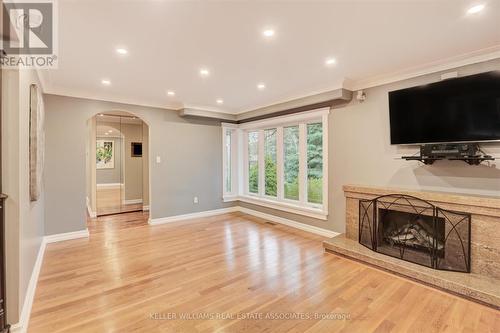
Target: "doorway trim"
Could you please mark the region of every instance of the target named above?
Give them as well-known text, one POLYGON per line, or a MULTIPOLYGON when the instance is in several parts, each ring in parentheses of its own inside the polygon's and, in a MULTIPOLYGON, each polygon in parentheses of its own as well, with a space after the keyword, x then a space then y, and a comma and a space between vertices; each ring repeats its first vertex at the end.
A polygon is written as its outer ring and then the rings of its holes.
MULTIPOLYGON (((88 122, 92 121, 95 123, 90 125, 90 131, 87 131, 87 136, 86 140, 90 143, 87 151, 88 157, 86 161, 86 186, 90 186, 90 191, 87 191, 86 203, 88 215, 92 218, 97 218, 97 190, 95 157, 96 153, 96 130, 97 126, 96 121, 98 116, 102 114, 116 113, 119 112, 128 114, 126 115, 115 115, 113 116, 128 117, 134 117, 142 121, 147 127, 147 165, 148 205, 144 205, 144 190, 142 201, 143 202, 142 209, 143 212, 150 211, 152 206, 151 175, 151 124, 141 116, 135 113, 125 109, 107 109, 94 113, 91 117, 86 120, 88 127, 88 122)), ((122 160, 126 159, 123 153, 125 150, 124 143, 124 139, 122 142, 122 160)), ((123 184, 126 182, 123 178, 123 184)), ((106 216, 111 214, 102 214, 106 216)), ((143 151, 143 159, 144 157, 144 149, 143 151)))

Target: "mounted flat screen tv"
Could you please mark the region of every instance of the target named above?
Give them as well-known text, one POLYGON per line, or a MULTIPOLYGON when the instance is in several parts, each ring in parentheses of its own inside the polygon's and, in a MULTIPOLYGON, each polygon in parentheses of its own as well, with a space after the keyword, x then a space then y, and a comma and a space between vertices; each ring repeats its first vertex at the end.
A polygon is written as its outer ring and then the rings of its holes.
POLYGON ((390 129, 391 144, 418 144, 493 141, 500 140, 500 71, 496 71, 446 80, 435 83, 389 92, 390 129))

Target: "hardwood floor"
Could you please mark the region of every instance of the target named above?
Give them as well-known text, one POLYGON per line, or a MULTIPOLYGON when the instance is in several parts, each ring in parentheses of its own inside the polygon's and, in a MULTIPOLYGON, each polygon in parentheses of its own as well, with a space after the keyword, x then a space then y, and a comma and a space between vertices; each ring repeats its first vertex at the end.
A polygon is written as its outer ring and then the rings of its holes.
POLYGON ((126 204, 122 203, 122 199, 125 195, 123 191, 118 188, 100 188, 98 187, 96 191, 97 216, 104 215, 115 214, 119 213, 137 211, 143 209, 143 203, 135 204, 126 204))
POLYGON ((492 309, 415 283, 323 251, 320 237, 238 213, 155 226, 147 225, 147 214, 131 213, 89 220, 90 238, 48 244, 32 310, 29 332, 245 332, 500 332, 500 313, 492 309), (180 320, 183 315, 207 317, 180 320), (337 318, 314 318, 321 315, 333 317, 337 313, 337 318), (280 318, 296 316, 289 321, 280 318))

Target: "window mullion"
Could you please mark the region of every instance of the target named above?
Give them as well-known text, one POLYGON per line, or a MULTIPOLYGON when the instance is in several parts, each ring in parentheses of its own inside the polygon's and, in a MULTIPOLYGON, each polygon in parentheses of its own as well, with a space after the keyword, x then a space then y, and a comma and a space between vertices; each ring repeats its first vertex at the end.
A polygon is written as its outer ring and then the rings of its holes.
POLYGON ((328 164, 328 114, 322 115, 322 141, 323 147, 322 151, 323 155, 323 171, 322 169, 323 177, 323 182, 322 187, 323 191, 322 202, 323 211, 328 213, 328 169, 329 171, 328 164))
POLYGON ((307 127, 306 123, 300 123, 299 126, 299 200, 301 204, 305 204, 307 201, 307 127))
POLYGON ((249 155, 248 157, 249 152, 248 143, 248 132, 244 131, 243 134, 243 175, 244 173, 243 181, 244 185, 243 190, 246 195, 250 192, 249 189, 249 155))
POLYGON ((258 192, 259 196, 263 196, 265 192, 265 174, 264 141, 264 130, 259 130, 258 133, 258 188, 259 186, 258 192))
POLYGON ((227 174, 226 169, 227 171, 227 162, 228 164, 226 151, 227 147, 227 139, 226 134, 227 128, 223 127, 222 128, 222 176, 223 196, 227 194, 226 180, 227 174))
POLYGON ((236 130, 232 130, 231 133, 231 173, 232 171, 231 180, 231 189, 232 195, 236 195, 238 192, 238 179, 239 175, 238 168, 238 161, 239 159, 237 153, 238 155, 238 131, 236 130))
POLYGON ((283 200, 284 196, 284 156, 283 127, 277 127, 276 146, 276 152, 277 174, 277 197, 279 201, 283 200))

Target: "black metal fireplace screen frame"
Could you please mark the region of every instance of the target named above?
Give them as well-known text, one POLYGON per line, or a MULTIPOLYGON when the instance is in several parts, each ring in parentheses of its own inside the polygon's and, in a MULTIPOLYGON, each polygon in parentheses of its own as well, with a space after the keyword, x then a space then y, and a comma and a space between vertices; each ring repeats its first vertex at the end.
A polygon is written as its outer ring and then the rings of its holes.
POLYGON ((443 209, 434 205, 427 201, 413 196, 400 194, 390 194, 380 196, 370 200, 366 199, 359 200, 359 231, 358 236, 360 244, 376 252, 394 257, 434 269, 470 273, 471 269, 471 214, 443 209), (452 234, 454 241, 462 252, 459 256, 463 256, 464 262, 456 267, 448 267, 443 261, 443 257, 439 253, 436 237, 433 237, 432 245, 429 251, 429 263, 428 265, 409 260, 405 257, 404 247, 400 253, 399 257, 385 253, 379 252, 377 248, 379 244, 378 223, 379 208, 390 210, 393 206, 405 207, 406 211, 419 216, 424 216, 427 218, 432 218, 432 227, 435 235, 438 227, 437 223, 445 223, 445 234, 443 248, 446 252, 446 243, 452 234), (458 229, 460 227, 465 235, 461 235, 458 229), (466 223, 465 227, 462 223, 466 223))

